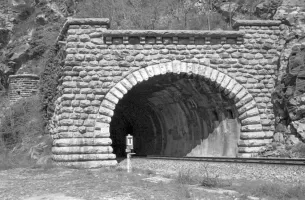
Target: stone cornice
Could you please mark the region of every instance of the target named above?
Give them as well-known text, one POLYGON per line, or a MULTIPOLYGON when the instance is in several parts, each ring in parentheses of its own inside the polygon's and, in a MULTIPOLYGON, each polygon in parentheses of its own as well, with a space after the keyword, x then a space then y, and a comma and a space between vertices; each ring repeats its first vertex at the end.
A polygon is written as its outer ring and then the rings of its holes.
POLYGON ((110 24, 110 22, 109 18, 69 18, 66 23, 68 25, 107 25, 109 29, 110 24))
POLYGON ((195 30, 106 30, 103 32, 103 36, 112 36, 110 37, 125 36, 152 36, 167 37, 165 36, 172 37, 223 37, 242 37, 245 33, 242 31, 215 31, 195 30))
POLYGON ((233 28, 236 28, 240 26, 279 26, 281 23, 281 21, 277 20, 236 20, 234 24, 233 23, 233 28))

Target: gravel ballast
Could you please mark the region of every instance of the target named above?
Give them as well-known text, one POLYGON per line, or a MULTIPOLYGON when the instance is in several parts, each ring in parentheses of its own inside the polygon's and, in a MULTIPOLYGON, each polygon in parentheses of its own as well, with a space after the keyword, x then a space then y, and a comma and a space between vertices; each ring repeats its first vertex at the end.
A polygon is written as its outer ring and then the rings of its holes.
MULTIPOLYGON (((255 180, 278 181, 282 182, 289 183, 305 182, 305 166, 295 165, 264 164, 244 163, 224 163, 218 162, 216 163, 212 162, 190 161, 165 160, 159 159, 154 159, 132 158, 132 167, 144 170, 150 170, 155 171, 162 174, 170 174, 174 175, 180 172, 186 172, 192 175, 197 176, 205 176, 207 170, 210 176, 217 176, 222 179, 240 179, 255 180)), ((119 167, 126 168, 126 159, 119 163, 119 167)))

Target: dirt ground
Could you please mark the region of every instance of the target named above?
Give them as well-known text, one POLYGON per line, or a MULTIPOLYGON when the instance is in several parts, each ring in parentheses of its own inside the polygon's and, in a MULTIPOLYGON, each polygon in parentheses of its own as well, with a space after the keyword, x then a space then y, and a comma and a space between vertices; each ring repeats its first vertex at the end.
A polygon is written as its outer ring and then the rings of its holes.
POLYGON ((104 169, 88 170, 61 168, 40 169, 38 168, 18 168, 16 169, 4 170, 0 171, 0 199, 3 200, 104 200, 108 199, 119 200, 127 200, 148 199, 164 200, 204 199, 209 199, 213 200, 224 199, 242 199, 237 197, 238 195, 229 191, 207 190, 201 187, 182 184, 173 179, 163 178, 150 172, 136 170, 131 173, 116 169, 104 169))

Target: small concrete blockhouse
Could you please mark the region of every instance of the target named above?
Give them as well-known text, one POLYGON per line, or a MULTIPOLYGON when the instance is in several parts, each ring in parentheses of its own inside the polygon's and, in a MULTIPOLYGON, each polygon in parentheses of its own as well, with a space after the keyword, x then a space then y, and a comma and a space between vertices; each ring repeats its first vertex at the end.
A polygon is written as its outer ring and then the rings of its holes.
POLYGON ((53 159, 60 165, 86 168, 115 165, 118 157, 125 156, 125 137, 128 133, 134 136, 134 151, 138 154, 148 154, 174 156, 204 156, 255 157, 265 145, 271 142, 274 128, 274 116, 271 100, 271 94, 275 84, 275 72, 282 47, 279 41, 281 21, 263 21, 237 21, 233 31, 150 30, 109 30, 109 19, 92 19, 71 19, 66 22, 58 39, 66 53, 63 81, 59 88, 62 94, 55 102, 55 113, 50 123, 53 140, 53 159))

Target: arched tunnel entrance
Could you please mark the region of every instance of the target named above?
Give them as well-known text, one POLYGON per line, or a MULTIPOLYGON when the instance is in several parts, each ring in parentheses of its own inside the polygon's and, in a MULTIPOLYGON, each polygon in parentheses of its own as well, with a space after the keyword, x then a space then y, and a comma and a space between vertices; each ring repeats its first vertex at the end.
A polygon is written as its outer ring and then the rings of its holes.
POLYGON ((117 157, 123 157, 126 155, 125 150, 125 137, 128 133, 134 136, 134 150, 136 154, 141 155, 191 156, 201 157, 206 156, 237 156, 237 144, 240 134, 240 123, 237 118, 238 114, 233 101, 224 96, 213 84, 199 77, 191 77, 184 75, 166 74, 153 77, 133 87, 119 102, 116 106, 110 125, 110 133, 112 141, 112 146, 117 157))

